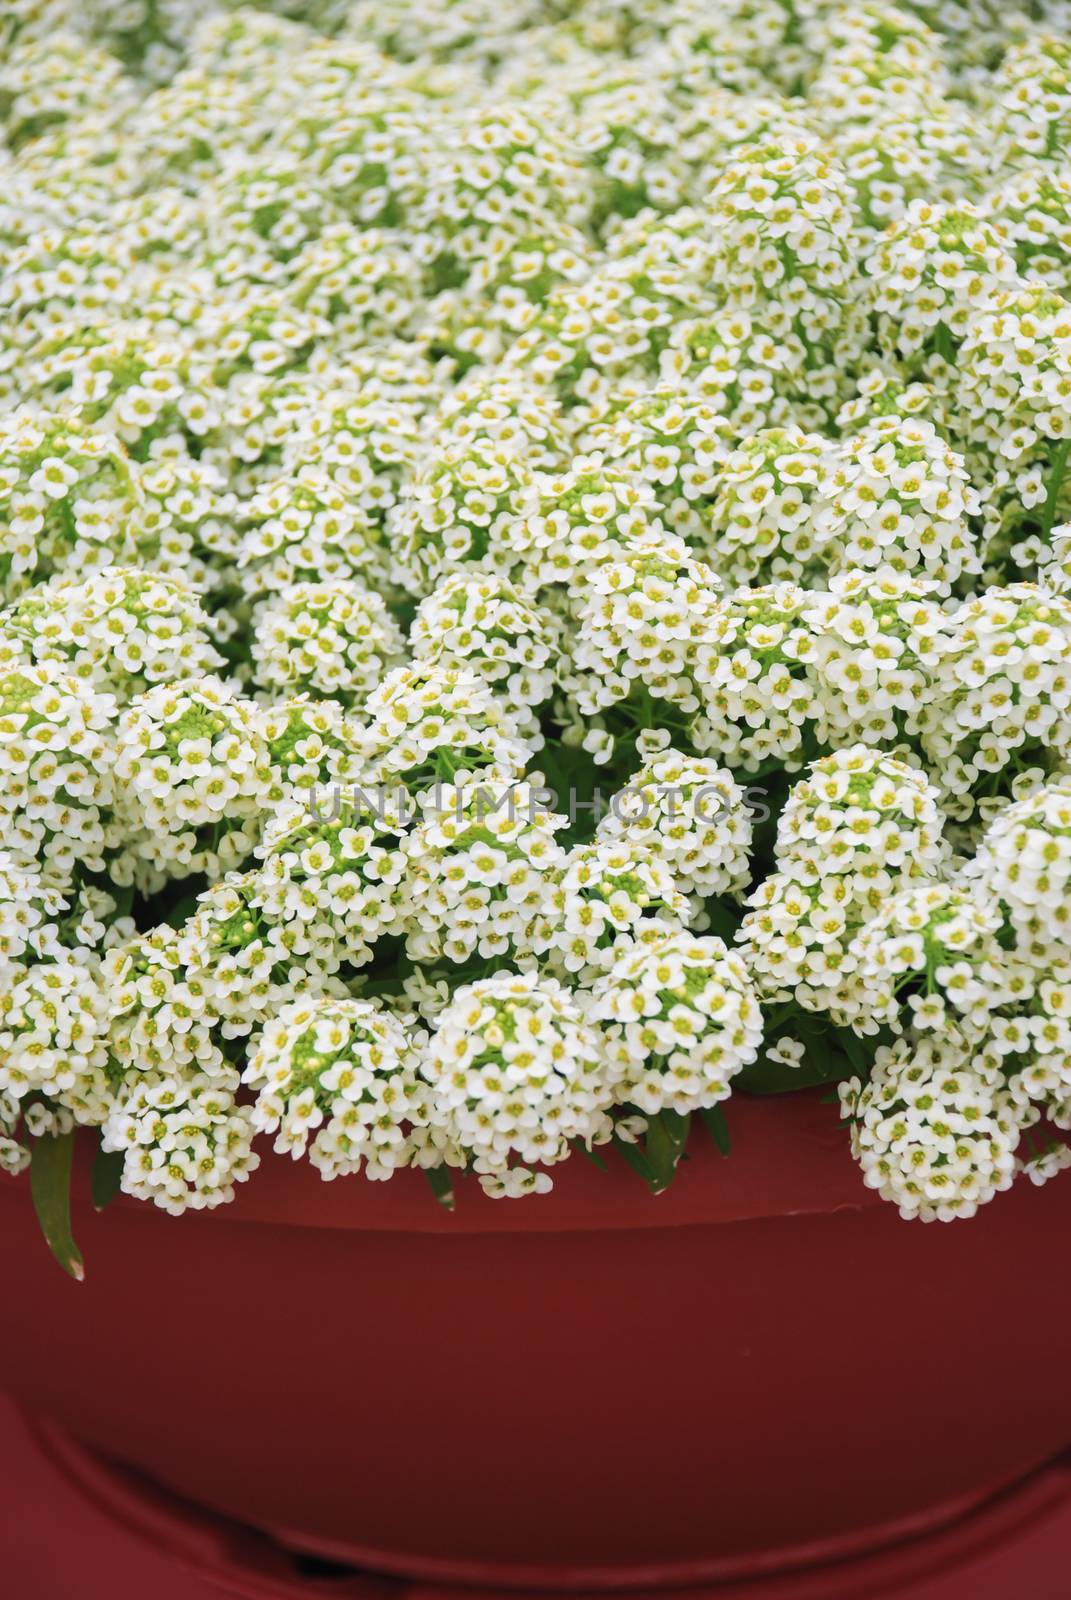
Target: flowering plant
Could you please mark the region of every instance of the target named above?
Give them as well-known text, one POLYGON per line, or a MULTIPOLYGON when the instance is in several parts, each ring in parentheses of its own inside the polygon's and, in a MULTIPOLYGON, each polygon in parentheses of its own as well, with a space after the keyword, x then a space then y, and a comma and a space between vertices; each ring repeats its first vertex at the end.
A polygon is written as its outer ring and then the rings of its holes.
POLYGON ((990 6, 735 0, 731 4, 428 0, 418 3, 20 0, 0 27, 6 269, 0 305, 0 1169, 29 1176, 52 1249, 80 1274, 65 1193, 77 1129, 95 1139, 97 1203, 120 1190, 174 1213, 228 1202, 272 1147, 334 1179, 422 1170, 440 1202, 467 1172, 492 1196, 539 1194, 574 1153, 627 1162, 658 1193, 704 1135, 728 1152, 733 1095, 826 1086, 865 1181, 911 1218, 963 1219, 1022 1176, 1041 1184, 1071 1156, 1071 339, 1071 82, 1063 0, 1042 0, 1002 24, 990 6))

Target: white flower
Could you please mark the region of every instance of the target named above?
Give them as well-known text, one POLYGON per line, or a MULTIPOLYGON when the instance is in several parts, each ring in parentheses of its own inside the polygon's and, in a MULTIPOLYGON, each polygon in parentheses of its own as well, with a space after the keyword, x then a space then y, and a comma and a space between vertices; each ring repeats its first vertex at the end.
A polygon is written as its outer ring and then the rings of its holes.
POLYGON ((937 205, 928 200, 912 201, 904 215, 894 221, 876 243, 866 262, 869 299, 877 318, 878 342, 883 352, 899 357, 907 376, 923 376, 932 365, 927 359, 934 355, 946 366, 939 373, 942 384, 953 384, 952 361, 985 297, 1015 281, 1015 267, 998 232, 969 204, 937 205))
POLYGON ((0 1171, 11 1176, 16 1176, 27 1168, 30 1162, 30 1150, 14 1137, 19 1128, 21 1113, 19 1103, 5 1092, 0 1092, 0 1171))
POLYGON ((530 603, 514 585, 496 576, 459 573, 442 581, 418 608, 408 639, 416 662, 438 663, 474 672, 494 690, 520 734, 536 749, 542 741, 537 712, 549 700, 556 681, 557 658, 561 647, 557 616, 530 603))
POLYGON ((529 466, 510 447, 492 438, 478 436, 447 443, 427 456, 419 469, 406 481, 391 518, 391 543, 395 573, 406 589, 417 596, 432 592, 441 574, 462 571, 466 566, 482 562, 495 544, 501 528, 515 515, 531 475, 529 466))
POLYGON ((1036 1186, 1040 1187, 1071 1166, 1071 1146, 1054 1141, 1042 1151, 1028 1159, 1017 1163, 1017 1170, 1026 1176, 1036 1186))
POLYGON ((710 570, 689 555, 683 543, 664 535, 634 540, 616 557, 597 564, 585 583, 586 597, 577 601, 572 675, 566 680, 583 717, 594 715, 640 692, 671 703, 685 713, 696 712, 700 703, 695 683, 699 658, 716 649, 723 620, 716 598, 716 580, 710 570))
POLYGON ((814 529, 830 571, 885 568, 936 579, 945 595, 964 575, 981 571, 981 560, 967 519, 980 509, 962 460, 928 420, 892 415, 875 419, 860 434, 829 451, 814 503, 814 529))
POLYGON ((104 1121, 110 1108, 107 1038, 108 1018, 107 996, 96 969, 65 951, 24 971, 15 968, 6 982, 0 982, 0 1093, 21 1101, 30 1096, 40 1096, 71 1113, 76 1122, 97 1125, 104 1121))
POLYGON ((368 720, 361 740, 366 772, 375 784, 404 787, 417 798, 439 783, 453 783, 461 773, 478 773, 488 780, 521 775, 527 763, 528 749, 517 735, 506 706, 470 667, 454 668, 447 662, 419 662, 389 672, 369 698, 364 711, 368 720))
POLYGON ((531 933, 532 949, 551 970, 586 983, 612 966, 627 936, 638 934, 642 925, 678 928, 688 916, 691 908, 668 864, 656 854, 627 836, 623 838, 597 838, 593 843, 575 846, 545 885, 542 906, 531 933))
POLYGON ((617 412, 612 410, 605 418, 599 418, 581 441, 583 448, 603 453, 610 462, 627 465, 628 472, 649 486, 664 524, 688 541, 707 562, 718 569, 720 551, 725 547, 723 526, 713 530, 715 500, 732 444, 726 423, 715 407, 670 385, 643 392, 617 412))
POLYGON ((1022 956, 1044 969, 1055 956, 1062 956, 1067 949, 1067 925, 1071 909, 1071 780, 1067 776, 1043 785, 999 813, 987 830, 968 873, 1006 908, 1022 956))
POLYGON ((793 1069, 797 1069, 802 1065, 806 1052, 806 1047, 803 1041, 787 1035, 783 1035, 765 1049, 764 1056, 767 1061, 793 1069))
POLYGON ((25 858, 38 858, 60 889, 72 882, 78 870, 104 871, 110 808, 113 803, 115 758, 111 726, 115 701, 53 663, 39 666, 19 666, 0 675, 0 822, 5 846, 25 858))
POLYGON ((298 798, 283 806, 266 828, 258 851, 263 863, 254 885, 254 901, 273 930, 272 942, 281 942, 303 966, 331 973, 344 962, 359 966, 367 962, 379 937, 401 929, 403 903, 398 892, 406 861, 400 846, 404 825, 397 796, 385 788, 342 790, 340 785, 322 808, 298 798))
POLYGON ((831 538, 828 530, 816 521, 815 507, 820 485, 826 483, 835 447, 824 436, 789 427, 767 428, 744 439, 728 454, 713 478, 706 557, 726 582, 734 586, 779 579, 804 581, 815 576, 829 560, 825 548, 831 538))
POLYGON ((1028 583, 987 589, 948 614, 936 638, 933 687, 928 696, 923 719, 922 748, 951 813, 969 817, 975 808, 975 793, 984 792, 1007 768, 1048 767, 1071 754, 1071 602, 1028 583))
POLYGON ((57 572, 76 577, 137 554, 135 525, 140 496, 135 475, 119 440, 108 431, 86 427, 80 420, 51 413, 34 405, 0 418, 0 594, 10 601, 57 572))
POLYGON ((820 711, 806 666, 814 652, 814 634, 808 623, 809 593, 790 582, 752 589, 741 588, 721 602, 719 635, 716 648, 697 654, 696 671, 703 705, 689 732, 696 748, 748 773, 760 770, 771 760, 792 772, 802 766, 807 732, 820 711))
POLYGON ((882 1021, 900 1031, 907 1006, 914 1029, 944 1028, 948 1007, 959 1014, 960 1025, 984 1030, 993 1012, 1022 999, 1018 964, 1006 954, 999 939, 1004 924, 999 905, 990 895, 939 882, 907 885, 893 893, 859 932, 851 952, 858 972, 850 1009, 866 1031, 882 1021))
POLYGON ((103 1149, 123 1152, 122 1191, 178 1215, 189 1209, 212 1209, 233 1199, 235 1184, 247 1181, 259 1164, 259 1156, 251 1149, 255 1131, 252 1108, 235 1100, 234 1086, 218 1082, 193 1069, 185 1073, 149 1072, 138 1079, 127 1093, 120 1094, 104 1128, 103 1149))
POLYGON ((883 565, 875 570, 849 569, 829 579, 827 592, 814 594, 805 616, 810 634, 808 676, 813 687, 813 710, 817 735, 823 743, 840 746, 859 740, 889 751, 917 745, 935 690, 938 646, 946 619, 939 603, 937 582, 883 565))
POLYGON ((55 925, 68 904, 54 883, 44 877, 35 861, 0 849, 0 982, 5 978, 12 967, 22 967, 53 955, 58 943, 55 925))
POLYGON ((740 936, 743 957, 765 1000, 793 1000, 808 1011, 825 1011, 838 1023, 852 1021, 860 1031, 876 1032, 878 1016, 857 1003, 859 952, 856 935, 881 909, 892 892, 912 882, 936 878, 946 856, 935 792, 918 770, 857 744, 813 764, 807 777, 794 786, 779 820, 775 848, 775 870, 751 893, 740 936))

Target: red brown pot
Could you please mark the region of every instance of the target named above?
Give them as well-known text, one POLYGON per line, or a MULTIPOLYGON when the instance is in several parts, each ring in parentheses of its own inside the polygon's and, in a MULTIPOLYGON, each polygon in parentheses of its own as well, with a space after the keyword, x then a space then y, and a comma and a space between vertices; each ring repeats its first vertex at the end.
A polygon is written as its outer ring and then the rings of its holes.
POLYGON ((98 1218, 83 1201, 74 1217, 88 1276, 80 1286, 62 1276, 38 1237, 25 1184, 0 1181, 0 1226, 8 1290, 0 1299, 2 1385, 86 1443, 188 1497, 272 1532, 290 1544, 387 1572, 447 1580, 578 1589, 728 1578, 844 1556, 953 1519, 1058 1454, 1071 1440, 1071 1393, 1062 1381, 1071 1323, 1071 1282, 1060 1266, 1071 1206, 1071 1182, 1018 1186, 967 1224, 908 1225, 861 1185, 833 1106, 803 1095, 730 1104, 733 1155, 724 1160, 700 1137, 674 1188, 656 1199, 622 1166, 603 1174, 578 1157, 559 1171, 551 1196, 498 1203, 465 1186, 454 1217, 439 1209, 416 1173, 380 1186, 354 1180, 325 1185, 308 1166, 269 1157, 232 1207, 175 1221, 124 1198, 98 1218))

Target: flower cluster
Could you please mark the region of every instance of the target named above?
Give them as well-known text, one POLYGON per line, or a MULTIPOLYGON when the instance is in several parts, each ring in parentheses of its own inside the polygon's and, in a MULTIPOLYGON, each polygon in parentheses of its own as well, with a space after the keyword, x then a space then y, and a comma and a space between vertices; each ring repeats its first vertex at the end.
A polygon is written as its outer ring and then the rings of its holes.
POLYGON ((605 1023, 618 1081, 616 1096, 653 1115, 667 1108, 680 1114, 712 1108, 730 1095, 732 1077, 755 1059, 762 1036, 761 1008, 743 961, 716 938, 653 929, 624 950, 609 974, 595 985, 593 1015, 605 1023))
POLYGON ((556 839, 567 819, 547 812, 537 791, 527 784, 490 787, 478 784, 467 789, 441 784, 426 804, 424 814, 408 835, 404 846, 409 863, 404 885, 408 950, 414 959, 431 964, 444 957, 460 964, 477 955, 484 960, 529 953, 533 924, 542 907, 546 878, 564 864, 564 852, 556 839))
POLYGON ((0 631, 12 641, 18 641, 30 661, 63 663, 71 672, 124 703, 155 685, 213 674, 225 663, 212 641, 212 627, 197 590, 181 578, 135 568, 105 567, 87 577, 62 577, 28 591, 0 615, 0 631))
POLYGON ((333 583, 295 583, 261 606, 256 619, 253 652, 254 679, 260 688, 270 692, 308 693, 331 698, 348 707, 361 704, 378 684, 385 669, 403 656, 403 636, 381 595, 354 581, 340 580, 333 583))
POLYGON ((115 797, 114 701, 56 664, 17 666, 0 676, 0 818, 5 844, 19 859, 38 864, 60 887, 72 883, 78 869, 104 871, 110 809, 115 797))
POLYGON ((981 563, 966 520, 978 508, 962 461, 926 419, 892 416, 876 419, 858 437, 846 441, 835 454, 817 497, 815 521, 821 547, 835 551, 829 563, 832 571, 883 566, 934 578, 948 591, 966 574, 979 572, 981 563))
POLYGON ((155 687, 136 697, 118 720, 114 765, 118 804, 130 821, 129 841, 136 855, 158 871, 175 877, 201 871, 214 876, 240 863, 255 846, 260 822, 272 797, 272 771, 267 744, 250 705, 218 679, 207 677, 182 679, 155 687))
POLYGON ((749 882, 752 821, 743 789, 728 770, 709 760, 667 751, 649 757, 630 782, 628 788, 617 795, 597 831, 602 838, 627 841, 664 863, 670 870, 681 892, 703 897, 738 894, 749 882))
POLYGON ((74 418, 29 407, 0 417, 0 591, 9 601, 56 574, 78 575, 138 555, 137 530, 140 495, 138 484, 119 439, 103 430, 85 426, 74 418))
POLYGON ((598 1033, 573 997, 553 978, 504 973, 460 988, 440 1017, 422 1067, 431 1085, 447 1140, 467 1156, 489 1191, 513 1194, 545 1191, 550 1180, 526 1164, 551 1165, 566 1158, 573 1139, 590 1146, 609 1137, 611 1096, 598 1033))
POLYGON ((998 1075, 981 1073, 965 1045, 955 1035, 926 1037, 879 1048, 868 1084, 853 1080, 842 1092, 844 1114, 851 1119, 852 1149, 862 1169, 864 1181, 898 1205, 902 1215, 930 1220, 969 1216, 1014 1181, 1019 1128, 1011 1099, 998 1075))
POLYGON ((543 962, 558 975, 570 974, 588 981, 611 966, 622 943, 644 925, 665 920, 676 926, 688 912, 688 904, 667 864, 656 855, 629 840, 598 839, 575 846, 548 883, 533 936, 534 947, 543 962))
POLYGON ((826 475, 830 446, 824 436, 793 428, 771 428, 742 439, 717 470, 711 508, 711 559, 728 582, 742 586, 768 580, 791 578, 801 582, 819 575, 823 542, 814 516, 818 487, 826 475))
MULTIPOLYGON (((935 792, 917 770, 858 744, 814 764, 806 778, 794 786, 778 823, 773 870, 752 894, 741 930, 745 957, 763 996, 775 1001, 792 1001, 804 1010, 826 1012, 837 1022, 853 1014, 858 962, 856 937, 894 890, 914 880, 937 877, 942 864, 941 821, 935 792)), ((868 1013, 863 1015, 868 1031, 876 1030, 877 1020, 868 1013)))
POLYGON ((245 1081, 258 1092, 251 1119, 258 1130, 277 1133, 276 1150, 297 1157, 306 1153, 325 1179, 363 1170, 370 1179, 387 1178, 412 1155, 406 1125, 419 1116, 414 1057, 404 1024, 376 1004, 358 999, 322 1000, 286 1005, 267 1026, 245 1072, 245 1081))
POLYGON ((414 661, 444 664, 475 673, 492 689, 531 748, 539 747, 538 711, 550 700, 556 681, 557 660, 562 649, 558 619, 554 613, 535 608, 510 581, 493 574, 458 575, 444 580, 419 606, 408 635, 414 661))

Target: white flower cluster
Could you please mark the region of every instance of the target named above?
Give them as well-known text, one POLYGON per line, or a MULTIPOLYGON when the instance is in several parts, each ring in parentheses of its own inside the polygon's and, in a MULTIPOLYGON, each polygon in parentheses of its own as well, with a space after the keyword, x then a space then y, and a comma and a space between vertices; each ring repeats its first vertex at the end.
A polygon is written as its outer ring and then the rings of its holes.
POLYGON ((845 1110, 852 1120, 852 1145, 867 1184, 898 1204, 903 1215, 928 1220, 967 1217, 1014 1181, 1019 1128, 1010 1097, 997 1074, 980 1072, 955 1034, 926 1037, 912 1043, 903 1039, 878 1051, 868 1084, 861 1088, 856 1080, 842 1095, 845 1110))
POLYGON ((261 607, 254 622, 253 660, 255 683, 267 692, 302 692, 335 699, 344 706, 361 704, 378 684, 386 668, 402 657, 404 639, 382 596, 354 581, 338 580, 332 583, 296 583, 261 607))
POLYGON ((298 1001, 282 1009, 266 1028, 245 1072, 245 1082, 258 1091, 252 1117, 256 1129, 277 1133, 276 1151, 298 1157, 306 1152, 325 1179, 362 1170, 370 1179, 387 1178, 412 1155, 406 1125, 419 1115, 414 1056, 403 1023, 373 1003, 356 999, 298 1001))
POLYGON ((1071 1157, 1071 223, 1071 65, 1065 0, 1020 7, 799 1, 277 0, 261 8, 214 0, 25 0, 0 22, 3 278, 0 288, 0 1169, 20 1170, 34 1141, 90 1126, 122 1160, 124 1189, 171 1211, 220 1204, 256 1169, 260 1134, 330 1176, 423 1170, 441 1200, 456 1168, 495 1194, 539 1193, 574 1148, 611 1145, 658 1189, 681 1158, 692 1114, 718 1139, 729 1092, 837 1082, 864 1177, 911 1217, 965 1217, 1022 1174, 1040 1184, 1071 1157))
POLYGON ((538 748, 540 738, 538 712, 551 699, 562 649, 557 615, 536 607, 507 580, 494 575, 458 575, 444 580, 419 606, 408 635, 414 661, 443 664, 474 672, 490 686, 531 749, 538 748))
POLYGON ((752 820, 745 793, 730 772, 711 761, 667 751, 650 756, 618 797, 597 830, 600 838, 627 840, 667 866, 681 892, 702 897, 739 894, 749 881, 752 820))
POLYGON ((4 597, 11 600, 58 572, 81 574, 138 555, 137 530, 140 495, 138 486, 119 440, 106 432, 83 425, 78 419, 30 407, 0 417, 0 583, 4 597))
MULTIPOLYGON (((794 786, 779 820, 772 871, 753 893, 741 930, 745 957, 764 997, 776 1001, 793 1001, 804 1010, 828 1013, 836 1021, 846 1021, 852 1013, 858 961, 855 939, 892 891, 913 880, 936 877, 942 865, 941 821, 935 792, 919 772, 860 743, 814 764, 806 778, 794 786)), ((873 1032, 879 1020, 864 1012, 864 1030, 873 1032)))
POLYGON ((238 1103, 231 1088, 193 1070, 174 1075, 150 1071, 140 1073, 131 1092, 120 1097, 104 1128, 103 1149, 123 1153, 123 1190, 176 1216, 188 1209, 210 1209, 234 1199, 234 1184, 247 1180, 259 1164, 259 1155, 252 1149, 255 1127, 248 1106, 238 1103))
POLYGON ((485 960, 528 954, 534 921, 541 913, 547 879, 564 868, 565 854, 556 837, 568 820, 545 811, 535 790, 528 784, 486 786, 478 783, 471 787, 439 786, 403 843, 409 864, 404 885, 408 951, 415 960, 431 964, 443 956, 461 964, 475 954, 485 960))
POLYGON ((551 1165, 567 1157, 572 1139, 590 1146, 609 1137, 611 1095, 599 1035, 576 1001, 555 979, 506 973, 462 987, 442 1013, 428 1049, 425 1067, 446 1138, 468 1157, 492 1193, 543 1192, 550 1180, 526 1164, 551 1165))
POLYGON ((225 663, 212 641, 211 621, 204 613, 197 590, 182 579, 137 568, 103 568, 84 579, 61 577, 27 591, 21 599, 0 613, 0 630, 13 642, 17 641, 30 661, 65 663, 70 671, 123 703, 152 686, 214 673, 225 663))
POLYGON ((254 847, 261 817, 268 808, 273 778, 267 743, 248 703, 234 694, 224 682, 207 675, 157 686, 136 697, 122 714, 117 727, 114 769, 123 814, 130 818, 131 843, 136 855, 157 871, 176 876, 202 871, 213 877, 239 864, 254 847))
POLYGON ((114 701, 57 665, 18 666, 0 675, 0 762, 4 780, 0 788, 0 822, 6 847, 21 861, 37 864, 63 888, 72 883, 78 870, 104 871, 110 809, 115 796, 114 701))
POLYGON ((761 1011, 744 962, 716 938, 653 929, 626 947, 609 974, 595 984, 593 1015, 605 1024, 619 1082, 616 1095, 652 1115, 667 1108, 680 1114, 709 1109, 730 1096, 732 1077, 756 1058, 762 1036, 761 1011))
POLYGON ((668 863, 644 846, 610 838, 579 845, 570 852, 550 882, 533 935, 534 950, 555 974, 589 981, 612 966, 621 947, 644 926, 667 920, 672 927, 688 914, 687 902, 668 863))

